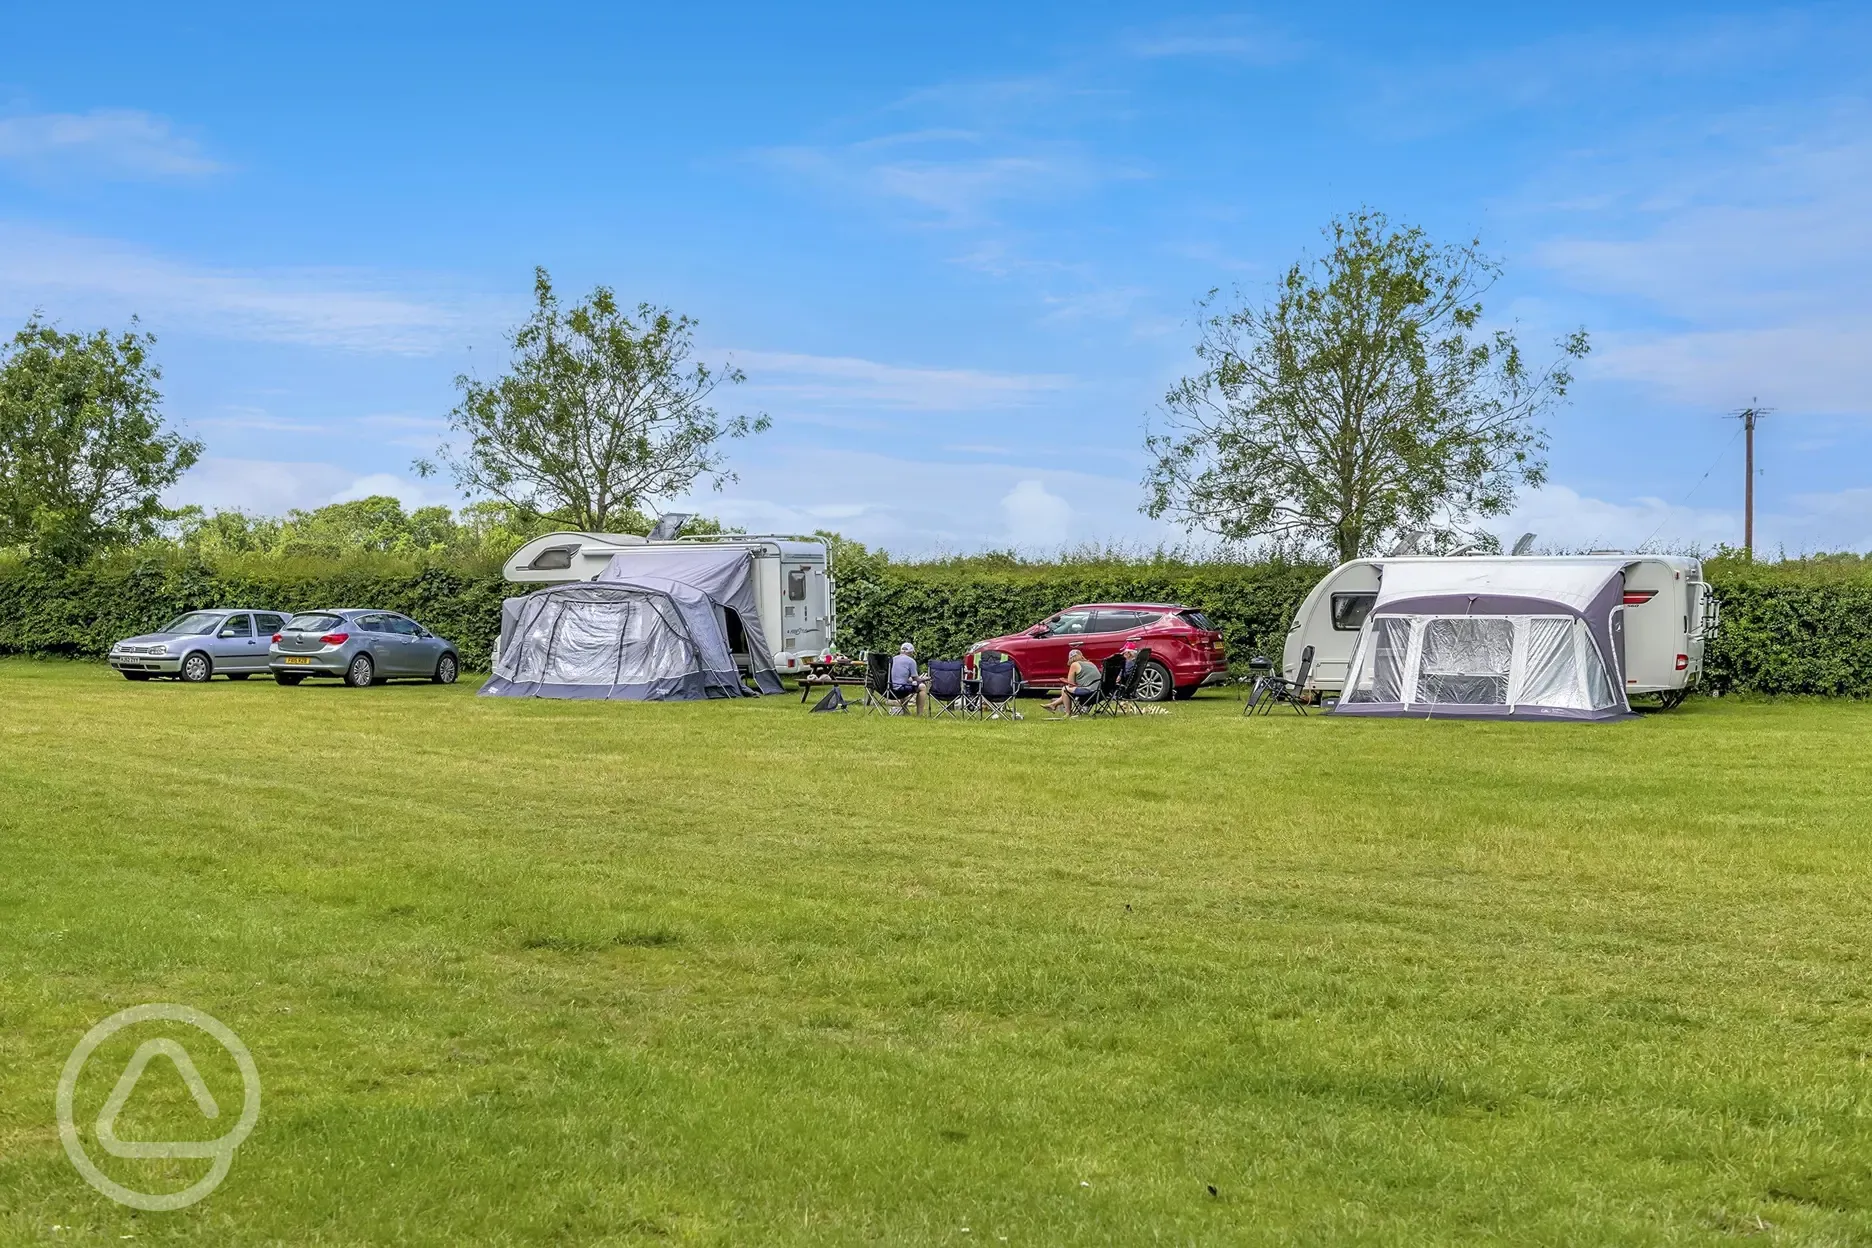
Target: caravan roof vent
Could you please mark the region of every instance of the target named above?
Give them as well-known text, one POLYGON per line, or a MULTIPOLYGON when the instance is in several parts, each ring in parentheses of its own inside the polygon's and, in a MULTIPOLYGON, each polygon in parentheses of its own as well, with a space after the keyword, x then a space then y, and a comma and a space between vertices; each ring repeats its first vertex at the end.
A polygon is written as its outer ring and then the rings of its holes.
POLYGON ((1623 555, 1629 553, 1623 549, 1605 548, 1589 550, 1588 555, 1623 555))
POLYGON ((566 570, 570 568, 573 556, 579 551, 580 547, 576 545, 565 545, 546 548, 527 565, 528 570, 566 570))

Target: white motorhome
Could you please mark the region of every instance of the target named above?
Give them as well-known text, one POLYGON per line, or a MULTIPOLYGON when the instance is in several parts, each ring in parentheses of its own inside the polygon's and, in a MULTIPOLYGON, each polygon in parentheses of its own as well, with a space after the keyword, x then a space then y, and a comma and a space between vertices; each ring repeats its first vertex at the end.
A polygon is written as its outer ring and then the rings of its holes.
MULTIPOLYGON (((728 534, 679 538, 663 541, 627 534, 556 532, 532 539, 512 555, 503 568, 506 579, 516 583, 559 584, 593 580, 621 551, 653 559, 660 549, 676 553, 693 550, 699 545, 745 549, 753 556, 755 592, 760 630, 768 640, 778 672, 797 671, 831 651, 835 626, 834 586, 826 544, 818 539, 789 536, 728 534)), ((734 645, 736 629, 730 625, 730 644, 734 645)))
POLYGON ((1283 675, 1293 681, 1311 649, 1311 662, 1304 685, 1318 694, 1342 693, 1350 665, 1392 568, 1394 580, 1409 582, 1412 593, 1481 594, 1504 591, 1511 582, 1516 593, 1538 593, 1546 580, 1558 583, 1599 567, 1607 580, 1622 573, 1622 587, 1609 611, 1617 619, 1604 621, 1621 652, 1613 659, 1622 670, 1627 697, 1655 694, 1668 706, 1679 702, 1700 674, 1706 641, 1716 625, 1717 608, 1697 558, 1608 552, 1579 556, 1400 556, 1354 560, 1336 567, 1305 597, 1292 622, 1283 650, 1283 675))

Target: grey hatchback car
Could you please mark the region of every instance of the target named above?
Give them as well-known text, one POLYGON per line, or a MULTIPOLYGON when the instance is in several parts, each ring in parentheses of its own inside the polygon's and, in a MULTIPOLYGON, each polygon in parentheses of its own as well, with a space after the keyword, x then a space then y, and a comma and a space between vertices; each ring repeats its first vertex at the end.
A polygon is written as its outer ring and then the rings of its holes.
POLYGON ((109 652, 109 664, 130 681, 145 681, 155 677, 172 677, 198 684, 220 674, 237 681, 269 670, 269 637, 281 628, 286 619, 285 613, 242 609, 215 609, 186 612, 153 632, 118 641, 109 652))
POLYGON ((301 613, 292 617, 272 639, 268 665, 279 685, 297 685, 310 676, 338 677, 353 687, 364 687, 397 678, 416 678, 446 684, 455 682, 460 669, 458 648, 401 614, 374 610, 344 609, 301 613))

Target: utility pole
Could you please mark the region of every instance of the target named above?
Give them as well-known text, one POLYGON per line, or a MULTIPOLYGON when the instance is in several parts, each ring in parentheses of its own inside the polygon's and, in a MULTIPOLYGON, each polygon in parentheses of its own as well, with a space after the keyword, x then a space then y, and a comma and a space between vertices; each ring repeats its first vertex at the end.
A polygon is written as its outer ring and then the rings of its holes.
POLYGON ((1732 414, 1744 421, 1745 441, 1745 520, 1744 549, 1752 560, 1753 542, 1754 487, 1755 480, 1754 457, 1754 436, 1758 418, 1770 414, 1773 409, 1758 406, 1758 400, 1751 400, 1751 406, 1732 414))

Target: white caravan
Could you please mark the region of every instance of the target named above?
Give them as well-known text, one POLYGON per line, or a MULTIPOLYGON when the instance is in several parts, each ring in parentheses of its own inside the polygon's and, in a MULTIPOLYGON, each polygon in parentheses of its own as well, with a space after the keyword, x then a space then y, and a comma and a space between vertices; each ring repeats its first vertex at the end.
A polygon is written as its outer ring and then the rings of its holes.
MULTIPOLYGON (((659 550, 692 551, 699 545, 745 549, 753 556, 755 593, 760 627, 772 648, 777 671, 797 671, 831 651, 835 625, 834 590, 826 544, 818 539, 785 536, 728 534, 657 540, 635 535, 556 532, 530 540, 505 563, 504 574, 509 582, 559 584, 592 580, 609 565, 613 556, 627 550, 635 557, 654 557, 659 550)), ((730 646, 738 640, 738 629, 730 625, 730 646)))
POLYGON ((1309 647, 1312 653, 1305 686, 1323 696, 1342 693, 1358 643, 1370 631, 1366 623, 1378 601, 1387 569, 1400 568, 1395 580, 1409 579, 1412 592, 1489 593, 1493 581, 1514 582, 1522 593, 1537 592, 1547 568, 1556 584, 1589 565, 1602 567, 1607 578, 1622 570, 1622 593, 1611 601, 1621 627, 1615 629, 1627 696, 1658 694, 1667 706, 1675 705, 1700 675, 1706 641, 1717 623, 1717 607, 1697 558, 1613 553, 1578 556, 1400 556, 1354 560, 1336 567, 1309 593, 1294 616, 1284 647, 1282 666, 1285 678, 1296 680, 1309 647), (1409 566, 1406 579, 1399 565, 1409 566))

